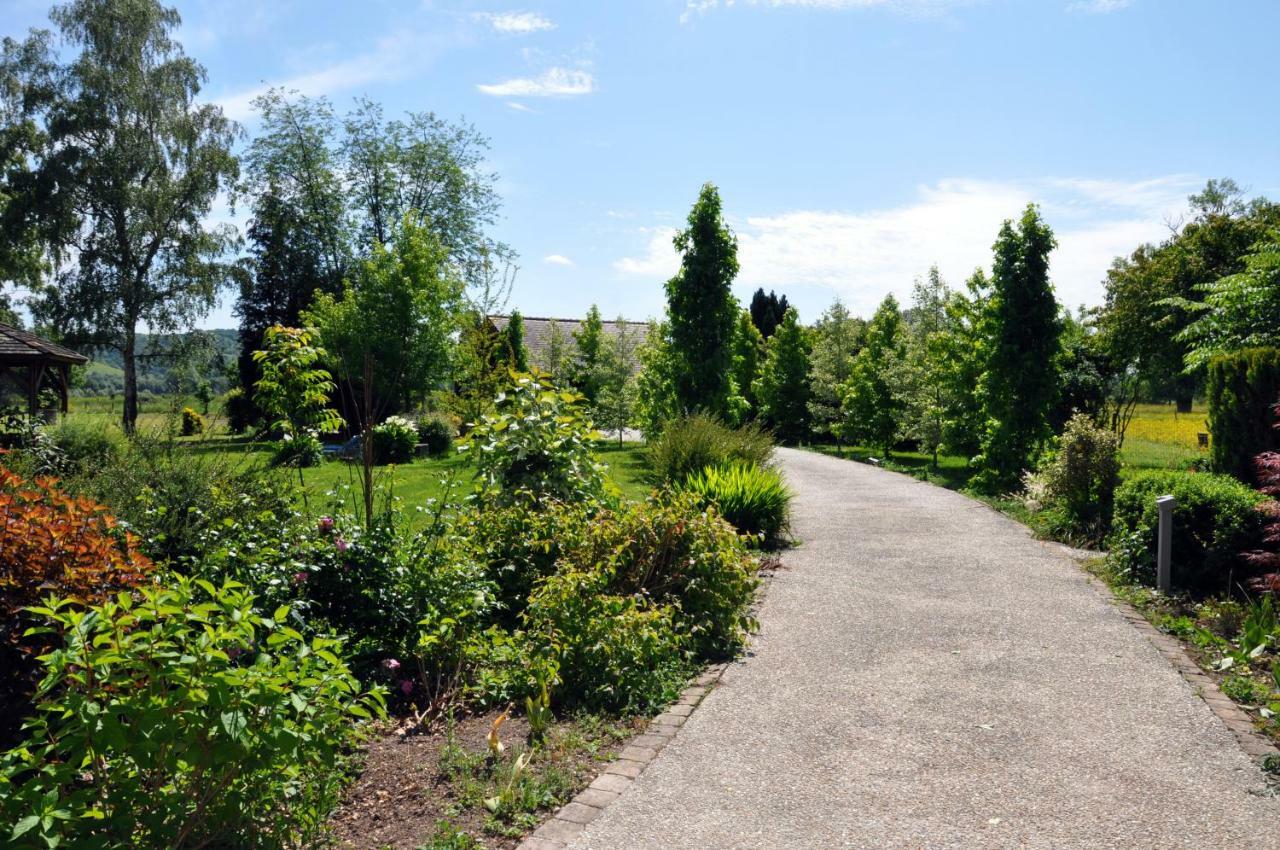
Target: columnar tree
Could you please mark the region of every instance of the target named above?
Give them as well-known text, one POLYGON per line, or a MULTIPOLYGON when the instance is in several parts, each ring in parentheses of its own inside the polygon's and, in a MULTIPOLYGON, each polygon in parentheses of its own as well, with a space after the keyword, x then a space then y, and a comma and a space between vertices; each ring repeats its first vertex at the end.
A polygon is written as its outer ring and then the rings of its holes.
POLYGON ((808 404, 810 396, 809 361, 810 346, 806 329, 800 325, 795 309, 789 309, 767 345, 767 355, 755 387, 761 418, 782 442, 793 443, 806 439, 809 429, 809 413, 808 404))
POLYGON ((762 287, 753 294, 749 310, 752 321, 765 339, 769 339, 783 320, 789 307, 786 295, 779 297, 771 290, 767 295, 762 287))
POLYGON ((720 197, 715 185, 706 183, 689 215, 687 228, 676 235, 674 243, 681 256, 681 269, 666 284, 669 331, 675 368, 674 385, 677 406, 684 411, 703 410, 716 415, 726 415, 729 403, 734 331, 738 308, 730 287, 738 271, 737 239, 723 222, 720 197))
POLYGON ((813 343, 810 374, 811 396, 808 404, 812 431, 818 435, 829 435, 839 441, 842 398, 842 387, 850 377, 853 360, 862 344, 866 322, 851 315, 841 300, 836 300, 820 317, 812 332, 813 343))
POLYGON ((634 421, 650 441, 658 436, 667 423, 680 414, 675 389, 675 377, 678 367, 669 335, 668 325, 664 322, 651 322, 644 341, 636 351, 640 369, 635 379, 635 396, 634 421))
MULTIPOLYGON (((37 222, 39 238, 58 271, 55 283, 42 291, 33 306, 38 319, 85 343, 119 349, 124 372, 123 426, 132 433, 138 413, 137 359, 138 325, 145 322, 152 333, 187 330, 215 304, 217 291, 230 280, 230 265, 223 260, 236 243, 234 227, 207 225, 206 216, 218 191, 228 188, 239 172, 230 148, 236 131, 218 106, 197 102, 206 71, 170 36, 181 24, 177 11, 153 1, 75 0, 54 8, 51 17, 66 44, 79 50, 71 56, 55 49, 49 32, 35 31, 23 45, 6 40, 1 76, 11 104, 21 103, 18 114, 39 128, 43 143, 28 150, 34 160, 18 208, 5 221, 37 222)), ((31 238, 6 228, 0 242, 31 238)))
POLYGON ((734 387, 748 407, 748 415, 757 415, 759 407, 753 385, 758 377, 765 352, 764 339, 752 321, 749 311, 740 311, 736 327, 732 354, 734 387))
POLYGON ((522 316, 518 310, 513 310, 509 316, 508 323, 504 331, 502 344, 507 362, 511 369, 517 372, 529 372, 528 354, 524 341, 524 328, 522 316))
POLYGON ((974 484, 991 492, 1009 491, 1016 486, 1051 433, 1050 414, 1059 394, 1058 359, 1062 326, 1058 306, 1049 277, 1049 255, 1057 242, 1034 205, 1028 205, 1017 225, 1010 219, 1003 224, 996 242, 990 296, 984 321, 987 344, 985 366, 979 389, 986 424, 977 463, 980 469, 974 484))
POLYGON ((634 384, 634 367, 637 348, 640 342, 625 321, 620 316, 617 321, 617 332, 609 336, 603 351, 599 370, 598 395, 593 412, 596 426, 608 431, 617 431, 620 445, 623 439, 623 431, 632 425, 635 399, 634 384))
POLYGON ((946 335, 951 331, 948 304, 952 296, 935 265, 926 278, 915 282, 903 363, 900 372, 900 395, 903 401, 903 434, 918 442, 922 451, 932 454, 934 467, 938 467, 938 453, 943 440, 949 402, 945 378, 946 335))
POLYGON ((549 319, 547 329, 547 336, 544 353, 544 362, 538 365, 551 375, 554 383, 559 386, 569 382, 569 372, 571 361, 567 340, 563 329, 558 321, 554 319, 549 319))
POLYGON ((864 443, 881 449, 888 456, 901 428, 903 404, 897 388, 898 373, 904 356, 904 345, 901 313, 897 301, 891 293, 883 300, 866 329, 864 345, 853 359, 849 379, 844 385, 841 411, 840 434, 845 440, 864 443))
POLYGON ((588 405, 594 405, 598 397, 601 384, 601 370, 605 349, 605 339, 600 311, 594 303, 588 312, 586 319, 572 335, 575 350, 571 371, 571 382, 586 398, 588 405))

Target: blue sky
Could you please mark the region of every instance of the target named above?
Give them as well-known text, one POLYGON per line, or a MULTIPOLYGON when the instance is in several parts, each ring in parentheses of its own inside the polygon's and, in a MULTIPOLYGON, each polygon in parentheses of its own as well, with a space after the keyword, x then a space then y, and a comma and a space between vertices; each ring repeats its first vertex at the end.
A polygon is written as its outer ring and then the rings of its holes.
MULTIPOLYGON (((888 291, 908 298, 913 279, 935 262, 953 284, 988 259, 999 222, 1036 200, 1059 236, 1052 271, 1062 301, 1097 304, 1110 258, 1163 235, 1185 209, 1185 196, 1210 177, 1231 176, 1253 193, 1280 197, 1280 112, 1272 108, 1275 76, 1272 39, 1280 24, 1280 3, 1270 0, 608 0, 569 2, 181 0, 182 42, 210 71, 205 93, 253 132, 249 98, 272 84, 330 97, 341 112, 359 94, 382 102, 389 112, 428 109, 451 119, 465 118, 489 136, 504 206, 495 234, 520 252, 520 268, 512 303, 528 315, 578 316, 596 302, 605 314, 645 319, 662 311, 662 283, 677 266, 669 241, 705 180, 716 182, 741 245, 737 292, 744 300, 759 285, 786 293, 810 322, 837 296, 865 316, 888 291)), ((44 21, 48 2, 0 0, 0 32, 15 36, 44 21)), ((230 295, 205 325, 233 326, 230 295)))

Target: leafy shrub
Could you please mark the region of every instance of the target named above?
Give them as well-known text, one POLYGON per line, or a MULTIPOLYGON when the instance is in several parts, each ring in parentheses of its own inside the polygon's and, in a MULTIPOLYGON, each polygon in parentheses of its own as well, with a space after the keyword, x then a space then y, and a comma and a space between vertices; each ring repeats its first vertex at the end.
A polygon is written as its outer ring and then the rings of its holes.
POLYGON ((1120 465, 1118 440, 1112 431, 1097 427, 1086 414, 1075 414, 1068 421, 1051 458, 1039 471, 1043 484, 1045 507, 1063 513, 1068 529, 1090 542, 1100 542, 1107 532, 1111 517, 1115 490, 1119 482, 1120 465))
POLYGON ((181 412, 181 427, 180 432, 181 436, 188 437, 203 434, 205 430, 205 421, 203 416, 191 407, 184 407, 181 412))
POLYGON ((0 757, 0 822, 13 825, 8 846, 17 848, 60 847, 76 850, 145 847, 191 848, 213 846, 280 848, 311 844, 320 834, 327 814, 338 799, 343 763, 357 732, 351 722, 380 712, 380 694, 362 694, 339 655, 340 641, 319 636, 309 641, 289 626, 287 607, 264 619, 247 590, 231 584, 218 589, 177 576, 164 587, 145 587, 138 602, 125 593, 86 612, 64 599, 38 611, 64 640, 64 649, 48 655, 35 718, 28 722, 28 741, 0 757))
POLYGON ((1210 452, 1213 469, 1217 472, 1233 475, 1243 481, 1249 481, 1254 457, 1264 452, 1280 450, 1280 433, 1273 428, 1272 406, 1280 396, 1280 348, 1252 348, 1214 357, 1209 363, 1206 390, 1209 411, 1208 423, 1212 438, 1210 452))
POLYGON ((604 472, 590 448, 594 432, 586 413, 585 398, 576 392, 557 390, 545 373, 512 373, 512 385, 497 397, 494 412, 483 416, 468 435, 467 449, 473 452, 486 501, 497 503, 527 502, 550 499, 572 502, 597 502, 604 496, 604 472))
POLYGON ((427 454, 432 457, 444 455, 452 449, 457 432, 453 422, 446 414, 439 412, 432 412, 421 417, 416 421, 417 437, 418 441, 425 444, 427 454))
POLYGON ((685 489, 697 495, 703 507, 715 507, 723 517, 744 534, 755 535, 767 543, 777 542, 787 527, 791 494, 779 473, 774 469, 741 462, 735 462, 723 467, 710 467, 691 475, 685 483, 685 489))
POLYGON ((1229 476, 1171 471, 1149 471, 1135 475, 1116 490, 1110 559, 1115 567, 1129 572, 1137 581, 1154 584, 1157 549, 1158 513, 1155 498, 1169 493, 1178 501, 1173 514, 1172 568, 1174 584, 1195 591, 1222 590, 1240 582, 1245 567, 1239 553, 1256 546, 1265 518, 1258 509, 1267 499, 1229 476))
POLYGON ((126 450, 127 444, 123 434, 117 427, 85 422, 72 418, 65 418, 62 422, 44 430, 50 440, 63 453, 63 474, 72 474, 95 471, 103 466, 117 461, 126 450))
POLYGON ((707 415, 698 414, 669 422, 659 437, 649 445, 649 459, 656 478, 662 482, 677 484, 684 482, 690 475, 710 467, 719 467, 736 461, 763 466, 769 465, 773 456, 773 442, 768 433, 755 424, 750 424, 734 429, 707 415))
POLYGON ((253 401, 252 396, 248 394, 240 387, 234 387, 225 394, 223 405, 229 430, 234 433, 241 434, 253 427, 260 419, 260 413, 253 401))
POLYGON ((418 437, 414 423, 402 417, 391 416, 371 429, 374 463, 379 465, 392 464, 403 464, 412 462, 418 437))
POLYGON ((306 468, 320 465, 323 461, 323 446, 318 437, 311 433, 305 432, 280 440, 276 445, 271 458, 271 465, 275 467, 306 468))
POLYGON ((609 571, 566 568, 542 580, 530 598, 524 623, 531 642, 548 648, 554 654, 562 684, 558 692, 582 708, 623 712, 646 712, 667 702, 678 692, 691 668, 681 649, 681 640, 669 608, 654 604, 638 594, 611 593, 609 571))

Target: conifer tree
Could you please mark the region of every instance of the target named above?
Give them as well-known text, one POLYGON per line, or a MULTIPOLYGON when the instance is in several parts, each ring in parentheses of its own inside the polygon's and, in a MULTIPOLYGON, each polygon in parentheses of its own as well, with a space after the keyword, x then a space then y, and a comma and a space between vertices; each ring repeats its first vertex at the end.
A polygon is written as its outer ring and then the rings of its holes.
POLYGON ((903 405, 895 384, 904 353, 902 318, 897 300, 890 294, 884 299, 867 327, 865 344, 854 359, 849 380, 844 386, 842 406, 841 436, 850 441, 864 443, 879 448, 888 456, 898 436, 901 423, 903 405))
POLYGON ((785 444, 798 442, 808 437, 809 415, 808 405, 810 394, 809 363, 810 347, 807 332, 800 324, 795 309, 789 309, 768 344, 767 355, 755 387, 762 420, 785 444))

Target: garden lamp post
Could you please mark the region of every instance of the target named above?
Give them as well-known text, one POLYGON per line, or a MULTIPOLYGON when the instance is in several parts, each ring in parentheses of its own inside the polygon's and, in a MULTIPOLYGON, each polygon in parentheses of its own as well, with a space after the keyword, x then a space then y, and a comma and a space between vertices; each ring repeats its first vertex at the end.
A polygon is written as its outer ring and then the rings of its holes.
POLYGON ((1156 499, 1159 515, 1157 563, 1157 589, 1164 594, 1169 594, 1172 589, 1171 562, 1172 531, 1173 525, 1173 511, 1177 504, 1174 495, 1164 495, 1156 499))

